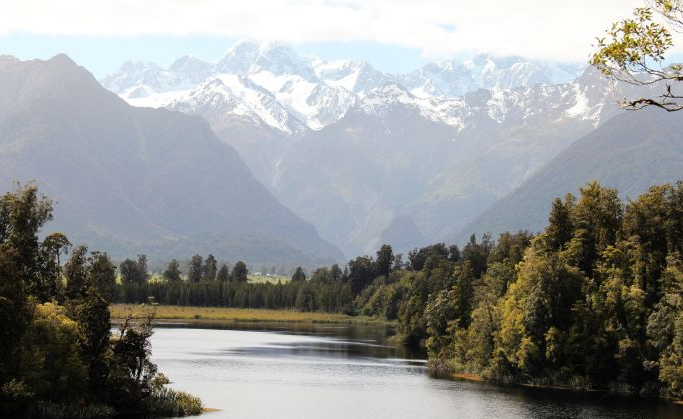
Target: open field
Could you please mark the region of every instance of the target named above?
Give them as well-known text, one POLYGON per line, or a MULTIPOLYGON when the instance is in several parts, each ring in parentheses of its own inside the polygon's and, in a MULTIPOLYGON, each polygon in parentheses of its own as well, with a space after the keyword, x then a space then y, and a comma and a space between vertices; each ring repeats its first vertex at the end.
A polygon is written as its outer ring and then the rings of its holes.
POLYGON ((275 284, 279 281, 283 283, 283 284, 289 282, 292 278, 288 276, 274 275, 248 275, 248 283, 270 283, 275 284))
MULTIPOLYGON (((350 316, 339 313, 305 312, 286 310, 245 309, 214 307, 197 307, 167 306, 161 305, 156 307, 156 320, 192 320, 230 322, 279 322, 354 324, 391 324, 383 320, 362 316, 350 316)), ((110 310, 112 319, 124 318, 130 310, 134 310, 139 306, 130 304, 112 304, 110 310)))

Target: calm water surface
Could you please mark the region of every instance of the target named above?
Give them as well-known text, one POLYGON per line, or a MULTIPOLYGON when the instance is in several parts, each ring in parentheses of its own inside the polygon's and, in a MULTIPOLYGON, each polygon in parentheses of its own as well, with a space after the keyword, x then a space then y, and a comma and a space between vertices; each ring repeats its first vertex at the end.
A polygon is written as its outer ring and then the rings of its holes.
POLYGON ((170 377, 173 387, 185 390, 200 396, 208 407, 222 410, 202 415, 206 419, 458 419, 496 419, 500 418, 559 419, 683 419, 683 408, 666 403, 634 402, 612 398, 599 400, 601 396, 576 395, 430 378, 426 371, 426 365, 421 356, 387 344, 387 329, 372 327, 330 327, 318 326, 296 331, 283 330, 265 325, 255 325, 259 330, 234 330, 175 327, 158 327, 152 340, 154 360, 162 371, 170 377))

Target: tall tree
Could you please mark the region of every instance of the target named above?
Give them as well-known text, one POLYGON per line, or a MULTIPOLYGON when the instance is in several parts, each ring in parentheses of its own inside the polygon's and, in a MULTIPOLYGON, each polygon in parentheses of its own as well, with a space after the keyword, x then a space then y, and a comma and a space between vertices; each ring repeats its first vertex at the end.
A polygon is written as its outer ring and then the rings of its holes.
POLYGON ((93 251, 89 259, 88 274, 88 280, 94 291, 106 301, 111 303, 115 300, 117 291, 116 286, 116 268, 106 253, 96 252, 93 251))
POLYGON ((549 224, 546 230, 546 234, 549 247, 553 250, 561 250, 569 242, 572 236, 573 228, 571 214, 575 200, 571 194, 567 194, 564 203, 560 198, 556 198, 553 202, 549 218, 549 224))
POLYGON ((41 264, 38 259, 40 258, 38 232, 43 225, 52 218, 52 202, 46 197, 38 193, 37 187, 33 184, 28 184, 23 186, 19 185, 16 191, 7 193, 0 198, 0 243, 6 243, 14 250, 13 254, 22 279, 26 285, 30 293, 35 295, 42 283, 41 275, 45 274, 41 264))
POLYGON ((359 293, 374 279, 375 269, 374 262, 371 257, 363 256, 349 261, 348 266, 349 271, 348 276, 348 280, 351 287, 351 291, 355 294, 359 293))
POLYGON ((302 268, 300 266, 298 267, 297 267, 294 273, 291 278, 292 283, 293 282, 305 282, 306 280, 306 276, 302 268))
POLYGON ((38 295, 39 300, 45 302, 51 298, 58 297, 63 292, 61 258, 61 254, 67 254, 71 244, 67 237, 62 233, 52 233, 45 237, 41 245, 46 271, 42 295, 38 295))
POLYGON ((217 262, 213 255, 209 254, 204 263, 202 279, 206 281, 213 281, 216 279, 217 269, 217 262))
POLYGON ((199 282, 202 277, 203 257, 197 254, 192 257, 189 265, 188 274, 188 282, 199 282))
MULTIPOLYGON (((74 306, 75 318, 79 324, 80 336, 79 342, 81 357, 85 362, 88 370, 88 386, 92 392, 100 397, 106 396, 106 380, 109 372, 106 355, 110 342, 110 331, 111 325, 108 301, 97 291, 97 281, 91 281, 92 288, 88 290, 86 296, 74 306)), ((106 259, 106 254, 98 253, 97 258, 91 265, 91 272, 98 276, 105 276, 109 279, 114 277, 114 265, 106 259), (99 269, 103 272, 96 273, 99 269)))
POLYGON ((391 271, 394 260, 393 248, 389 245, 385 244, 381 246, 380 250, 377 251, 375 264, 376 268, 376 272, 378 276, 384 276, 388 275, 391 271))
POLYGON ((180 263, 174 258, 168 265, 166 269, 163 273, 163 277, 168 281, 173 282, 179 282, 182 278, 182 273, 180 269, 180 263))
POLYGON ((149 278, 147 259, 146 255, 142 254, 138 256, 137 262, 138 268, 139 282, 147 282, 149 278))
POLYGON ((231 275, 232 281, 240 283, 246 283, 248 280, 248 272, 249 272, 245 263, 239 260, 234 266, 231 275))
POLYGON ((141 265, 139 261, 135 261, 131 259, 126 259, 119 265, 119 270, 121 277, 122 282, 127 283, 135 283, 140 284, 146 282, 147 277, 147 273, 141 269, 141 265))
POLYGON ((222 282, 224 283, 228 281, 230 276, 230 272, 228 267, 227 264, 222 264, 221 267, 218 272, 216 277, 217 281, 222 282))
POLYGON ((88 250, 86 246, 81 245, 74 248, 71 256, 65 267, 65 274, 67 282, 66 287, 66 296, 71 299, 77 299, 85 296, 88 286, 88 268, 87 266, 88 250))

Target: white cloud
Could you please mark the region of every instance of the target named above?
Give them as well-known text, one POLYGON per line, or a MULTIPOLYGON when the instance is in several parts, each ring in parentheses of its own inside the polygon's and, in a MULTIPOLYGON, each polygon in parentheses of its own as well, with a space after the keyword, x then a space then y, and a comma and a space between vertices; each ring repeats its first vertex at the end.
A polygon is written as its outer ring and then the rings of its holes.
POLYGON ((221 0, 59 0, 0 0, 0 33, 19 31, 40 34, 99 36, 175 35, 202 34, 275 39, 293 43, 339 41, 369 41, 420 49, 427 58, 439 58, 463 52, 486 51, 502 55, 517 54, 532 58, 586 61, 596 38, 615 20, 628 16, 633 8, 643 4, 643 0, 578 0, 570 1, 548 0, 469 0, 221 0))

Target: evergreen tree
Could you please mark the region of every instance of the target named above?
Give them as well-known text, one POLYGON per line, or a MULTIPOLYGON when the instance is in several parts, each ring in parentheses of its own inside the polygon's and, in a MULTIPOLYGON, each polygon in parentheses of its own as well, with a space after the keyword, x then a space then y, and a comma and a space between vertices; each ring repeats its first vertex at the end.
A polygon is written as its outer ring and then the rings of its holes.
POLYGON ((567 194, 564 203, 560 198, 556 198, 553 202, 549 218, 549 224, 546 230, 546 235, 549 248, 555 251, 562 250, 572 237, 573 228, 572 224, 571 215, 575 199, 571 194, 567 194))
POLYGON ((179 282, 182 278, 182 273, 180 269, 180 263, 174 258, 168 265, 166 269, 163 273, 163 277, 170 282, 179 282))
POLYGON ((147 259, 146 255, 142 254, 138 256, 137 264, 138 268, 138 273, 139 277, 138 282, 145 282, 149 280, 149 276, 147 263, 147 259))
POLYGON ((147 282, 147 272, 142 268, 146 269, 146 261, 135 261, 131 259, 126 259, 119 265, 119 270, 121 277, 122 283, 128 283, 141 284, 147 282))
POLYGON ((54 297, 60 298, 63 291, 62 277, 61 254, 68 254, 68 250, 71 244, 67 237, 61 233, 52 233, 45 237, 41 245, 42 255, 46 270, 44 277, 44 283, 40 291, 36 291, 40 302, 45 302, 54 297))
POLYGON ((213 255, 209 254, 204 263, 203 270, 202 280, 208 281, 212 281, 216 280, 217 268, 217 262, 213 255))
POLYGON ((354 260, 349 261, 348 266, 349 272, 348 277, 348 281, 351 287, 351 291, 355 294, 359 293, 374 279, 375 269, 374 261, 370 257, 365 256, 361 257, 358 257, 354 260))
POLYGON ((246 265, 243 261, 238 261, 234 266, 232 271, 231 276, 232 281, 240 283, 246 283, 248 280, 248 270, 246 265))
POLYGON ((306 280, 306 276, 302 268, 300 266, 298 267, 297 267, 294 273, 291 278, 292 283, 293 282, 305 282, 306 280))
POLYGON ((96 252, 93 251, 89 259, 88 274, 89 283, 95 293, 102 297, 106 302, 113 302, 117 296, 116 281, 116 268, 106 253, 96 252))
POLYGON ((222 264, 221 267, 218 272, 216 277, 217 281, 224 283, 229 281, 230 273, 227 264, 222 264))
POLYGON ((188 282, 195 283, 200 281, 202 277, 203 269, 203 257, 197 254, 192 257, 189 265, 188 274, 188 282))
POLYGON ((88 279, 87 254, 88 250, 86 246, 81 245, 74 248, 71 257, 65 266, 66 286, 66 296, 71 299, 75 299, 82 298, 86 293, 88 285, 88 279))
POLYGON ((375 263, 377 276, 384 276, 388 275, 391 271, 394 260, 394 256, 392 247, 390 245, 384 244, 376 254, 376 259, 375 263))

